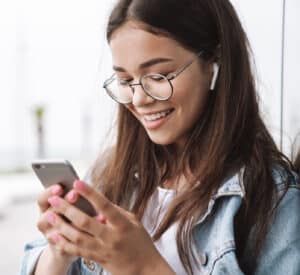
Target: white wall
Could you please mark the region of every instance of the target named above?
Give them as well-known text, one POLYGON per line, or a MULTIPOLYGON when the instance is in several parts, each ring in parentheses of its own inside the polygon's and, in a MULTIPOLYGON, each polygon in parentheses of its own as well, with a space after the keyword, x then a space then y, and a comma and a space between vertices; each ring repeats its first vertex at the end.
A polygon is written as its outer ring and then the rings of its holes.
POLYGON ((290 140, 294 141, 297 134, 297 148, 300 148, 300 102, 299 79, 300 51, 300 34, 299 36, 300 19, 299 15, 300 9, 300 4, 299 0, 287 0, 287 6, 286 37, 286 42, 285 53, 286 57, 285 68, 284 90, 285 94, 284 101, 284 123, 285 139, 287 146, 290 142, 290 140))
MULTIPOLYGON (((262 110, 268 126, 279 145, 280 143, 280 122, 281 100, 281 77, 282 23, 283 1, 264 1, 254 0, 250 1, 242 0, 235 0, 233 2, 241 15, 245 27, 248 32, 256 59, 261 89, 260 94, 262 101, 262 110)), ((299 31, 300 21, 298 16, 300 9, 300 2, 296 0, 286 0, 286 7, 285 39, 284 86, 283 111, 284 120, 283 122, 284 138, 284 150, 289 155, 291 143, 295 140, 296 135, 300 130, 300 113, 298 109, 300 105, 300 96, 297 83, 298 73, 297 67, 300 61, 300 55, 299 51, 300 45, 299 31)))
MULTIPOLYGON (((1 129, 0 148, 0 170, 5 166, 27 165, 36 153, 36 137, 32 109, 35 105, 44 104, 46 108, 45 124, 47 152, 48 157, 83 158, 93 158, 105 138, 116 107, 101 88, 102 81, 110 74, 111 63, 109 51, 105 41, 104 28, 108 12, 114 0, 96 0, 67 0, 61 1, 15 0, 5 2, 5 9, 0 8, 0 30, 1 34, 0 53, 0 125, 1 129)), ((280 125, 281 30, 282 1, 258 0, 232 0, 248 33, 256 59, 264 118, 279 144, 280 125)), ((300 129, 300 115, 298 109, 300 101, 297 82, 300 44, 297 28, 300 24, 299 16, 300 2, 296 0, 289 0, 287 4, 284 117, 284 128, 286 135, 293 138, 300 129)), ((286 137, 286 144, 290 143, 286 137)))

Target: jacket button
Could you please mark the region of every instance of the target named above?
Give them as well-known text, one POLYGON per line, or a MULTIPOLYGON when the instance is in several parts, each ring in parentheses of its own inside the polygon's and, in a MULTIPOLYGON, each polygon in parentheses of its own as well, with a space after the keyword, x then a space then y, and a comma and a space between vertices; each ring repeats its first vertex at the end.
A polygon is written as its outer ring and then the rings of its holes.
POLYGON ((94 271, 96 266, 94 262, 89 260, 84 259, 83 262, 88 268, 89 270, 94 271))
POLYGON ((201 252, 203 253, 200 253, 199 259, 202 266, 203 264, 203 266, 207 264, 208 259, 207 254, 206 252, 201 252))

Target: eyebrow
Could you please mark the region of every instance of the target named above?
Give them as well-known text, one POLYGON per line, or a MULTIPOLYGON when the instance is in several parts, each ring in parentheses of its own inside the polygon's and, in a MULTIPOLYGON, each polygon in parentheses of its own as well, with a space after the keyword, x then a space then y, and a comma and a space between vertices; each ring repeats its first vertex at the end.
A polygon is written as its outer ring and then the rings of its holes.
MULTIPOLYGON (((159 58, 161 57, 157 58, 151 59, 139 65, 139 69, 143 69, 161 63, 169 62, 173 61, 173 59, 167 58, 159 58)), ((115 71, 120 72, 126 72, 126 70, 124 68, 117 66, 114 65, 113 68, 115 71)))

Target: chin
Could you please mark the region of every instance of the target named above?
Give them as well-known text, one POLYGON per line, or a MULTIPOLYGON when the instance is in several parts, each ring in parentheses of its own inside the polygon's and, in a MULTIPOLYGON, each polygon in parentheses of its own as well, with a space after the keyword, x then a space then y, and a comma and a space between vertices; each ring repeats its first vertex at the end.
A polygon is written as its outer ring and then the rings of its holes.
POLYGON ((175 142, 174 141, 172 138, 171 138, 164 135, 160 135, 160 136, 153 135, 148 133, 148 135, 152 142, 158 145, 162 145, 164 146, 169 145, 175 142))

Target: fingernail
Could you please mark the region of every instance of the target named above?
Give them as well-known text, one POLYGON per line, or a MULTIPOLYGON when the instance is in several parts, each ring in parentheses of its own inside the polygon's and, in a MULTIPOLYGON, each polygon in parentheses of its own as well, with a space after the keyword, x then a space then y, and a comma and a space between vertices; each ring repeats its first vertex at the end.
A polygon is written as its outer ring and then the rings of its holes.
POLYGON ((73 190, 69 192, 66 197, 69 202, 74 203, 76 200, 76 194, 73 190))
POLYGON ((99 214, 96 216, 96 220, 102 223, 102 224, 106 224, 106 218, 101 214, 99 214))
POLYGON ((79 190, 85 190, 86 186, 86 184, 85 183, 78 180, 76 180, 73 185, 73 187, 79 190))
POLYGON ((56 219, 56 218, 55 214, 51 213, 50 212, 47 216, 47 221, 51 224, 53 225, 55 223, 56 219))
POLYGON ((54 196, 55 197, 50 197, 48 200, 49 204, 54 207, 55 207, 59 206, 60 202, 58 197, 54 196))
POLYGON ((57 185, 53 186, 51 189, 51 193, 54 195, 60 195, 62 193, 62 189, 61 186, 57 185))
POLYGON ((50 238, 53 242, 57 243, 60 239, 60 235, 57 233, 55 233, 51 235, 50 238))

